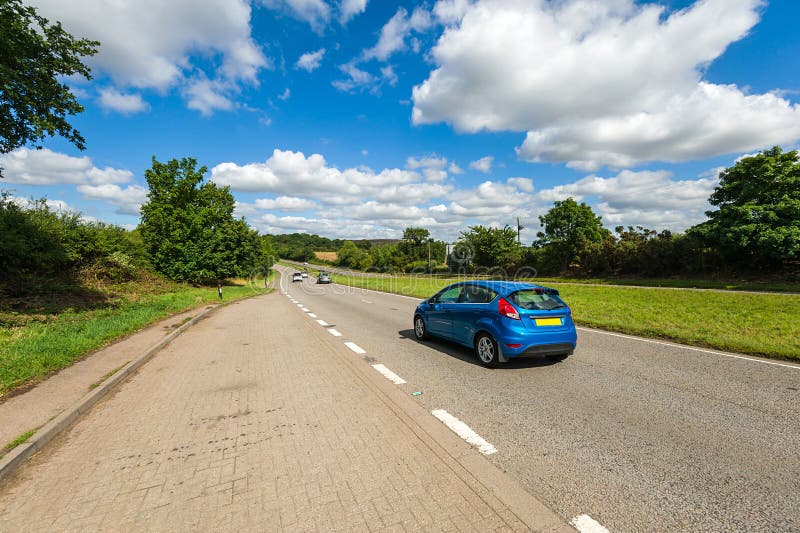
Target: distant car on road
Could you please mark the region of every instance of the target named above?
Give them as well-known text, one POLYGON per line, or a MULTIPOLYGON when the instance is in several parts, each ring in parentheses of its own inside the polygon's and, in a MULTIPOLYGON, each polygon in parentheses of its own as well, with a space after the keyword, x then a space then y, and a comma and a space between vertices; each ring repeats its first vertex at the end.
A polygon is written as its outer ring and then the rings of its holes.
POLYGON ((517 357, 540 356, 562 359, 572 354, 576 346, 577 334, 568 305, 561 299, 557 290, 528 283, 484 280, 458 282, 444 288, 416 308, 413 320, 415 337, 420 340, 433 336, 450 340, 473 349, 483 366, 492 367, 517 357))
POLYGON ((327 283, 328 284, 332 283, 332 278, 330 273, 325 271, 320 271, 317 278, 317 283, 319 284, 323 284, 327 283))
POLYGON ((302 273, 298 272, 294 272, 292 275, 292 282, 298 282, 296 281, 302 282, 303 280, 303 278, 302 273))

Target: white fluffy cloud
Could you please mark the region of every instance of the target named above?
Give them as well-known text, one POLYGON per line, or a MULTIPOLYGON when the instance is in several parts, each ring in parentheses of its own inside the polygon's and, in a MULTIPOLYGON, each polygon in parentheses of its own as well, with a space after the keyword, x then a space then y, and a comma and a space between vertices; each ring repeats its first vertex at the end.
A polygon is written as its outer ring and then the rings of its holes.
POLYGON ((718 183, 718 169, 693 180, 673 180, 670 171, 623 171, 610 179, 591 175, 572 183, 540 191, 535 199, 543 205, 551 205, 555 201, 572 197, 578 201, 588 201, 603 218, 604 225, 611 227, 618 225, 642 225, 653 228, 681 231, 705 219, 704 212, 709 209, 708 198, 718 183))
POLYGON ((368 0, 341 0, 339 5, 340 17, 340 22, 344 24, 357 15, 364 12, 367 6, 368 0))
POLYGON ((475 161, 470 162, 469 167, 471 169, 477 170, 483 173, 490 173, 491 169, 494 158, 493 156, 486 156, 475 161))
POLYGON ((433 13, 437 20, 444 24, 449 25, 459 22, 464 15, 465 15, 472 3, 472 0, 440 0, 434 5, 433 13))
POLYGON ((85 184, 99 185, 129 182, 133 175, 130 171, 106 167, 101 169, 94 166, 90 158, 86 157, 73 157, 47 149, 35 150, 20 148, 7 154, 0 155, 0 167, 4 168, 4 182, 28 185, 85 184))
POLYGON ((763 0, 699 0, 684 10, 668 13, 663 6, 618 0, 608 2, 523 0, 481 0, 477 2, 439 2, 433 9, 439 20, 456 24, 448 27, 431 52, 437 67, 413 92, 415 125, 447 121, 460 131, 528 131, 526 139, 518 151, 520 157, 533 161, 566 162, 575 168, 594 169, 602 165, 625 167, 652 160, 681 161, 788 143, 800 138, 800 107, 775 94, 748 94, 738 87, 713 85, 702 79, 704 68, 721 55, 730 44, 745 37, 758 21, 763 0))
POLYGON ((148 189, 137 185, 133 185, 123 188, 117 185, 109 184, 101 185, 80 185, 76 188, 85 198, 104 202, 115 206, 117 214, 139 215, 141 205, 146 201, 148 189))
POLYGON ((283 11, 298 19, 302 20, 308 23, 315 32, 321 33, 329 21, 331 16, 331 7, 323 0, 262 0, 263 5, 269 8, 283 11))
POLYGON ((314 52, 309 52, 301 55, 296 63, 296 67, 308 71, 306 72, 311 72, 318 68, 326 51, 324 47, 314 52))
POLYGON ((432 155, 419 158, 411 157, 407 158, 407 166, 411 169, 428 168, 440 170, 444 169, 447 165, 447 158, 432 155))
POLYGON ((223 83, 217 81, 205 79, 195 79, 185 87, 183 94, 187 101, 187 106, 191 109, 198 110, 203 116, 209 116, 218 110, 230 110, 234 108, 234 103, 225 95, 227 86, 223 83))
MULTIPOLYGON (((168 2, 157 0, 118 0, 111 2, 104 0, 85 0, 77 3, 58 0, 31 0, 46 18, 61 21, 65 28, 73 34, 99 40, 102 44, 97 55, 86 60, 92 68, 108 74, 119 87, 149 88, 164 91, 184 83, 189 73, 197 71, 199 62, 193 59, 220 56, 214 71, 205 73, 208 77, 223 79, 231 83, 242 82, 257 83, 258 70, 271 65, 251 36, 250 25, 251 7, 247 0, 211 0, 200 2, 192 0, 172 0, 168 2)), ((129 100, 126 105, 130 108, 135 102, 129 100)))
POLYGON ((421 32, 427 30, 433 24, 430 15, 424 8, 415 8, 411 15, 404 8, 400 7, 390 20, 383 26, 377 43, 370 48, 363 51, 363 60, 376 59, 384 62, 393 54, 406 48, 406 40, 412 31, 421 32))
POLYGON ((255 207, 266 210, 291 211, 297 211, 297 212, 309 210, 317 206, 317 204, 310 200, 303 198, 284 196, 280 196, 276 198, 260 199, 255 200, 255 207))
POLYGON ((421 179, 419 173, 398 169, 386 169, 378 173, 366 168, 353 168, 342 170, 328 166, 323 155, 313 154, 307 157, 302 152, 282 151, 276 149, 268 160, 263 163, 253 163, 241 166, 234 163, 222 163, 212 168, 211 172, 212 180, 221 185, 227 185, 236 190, 254 192, 267 192, 297 196, 311 194, 318 198, 337 197, 350 197, 350 204, 361 203, 363 199, 371 196, 384 187, 398 186, 417 182, 421 179))
POLYGON ((358 67, 355 60, 339 66, 340 70, 348 76, 348 79, 332 81, 332 86, 342 91, 347 92, 368 90, 373 93, 377 93, 384 84, 394 85, 397 81, 397 77, 390 65, 380 69, 381 75, 376 76, 358 67))
POLYGON ((131 93, 125 94, 113 88, 103 88, 98 91, 99 95, 99 103, 103 108, 125 114, 129 114, 146 111, 150 109, 149 104, 143 100, 140 94, 131 93))
POLYGON ((321 154, 304 155, 300 152, 275 150, 267 162, 242 165, 224 162, 211 169, 212 180, 218 184, 231 186, 234 191, 267 192, 282 196, 237 204, 237 214, 247 217, 249 222, 262 231, 275 232, 310 231, 336 237, 360 238, 397 237, 408 225, 423 225, 434 231, 439 238, 456 239, 459 232, 471 224, 506 225, 514 216, 527 212, 534 206, 533 183, 529 178, 513 178, 505 182, 486 181, 475 187, 459 189, 454 185, 430 179, 429 173, 440 173, 447 178, 448 158, 432 155, 407 158, 408 170, 391 168, 375 171, 366 167, 339 169, 328 164, 321 154), (280 216, 279 211, 305 211, 304 216, 280 216))

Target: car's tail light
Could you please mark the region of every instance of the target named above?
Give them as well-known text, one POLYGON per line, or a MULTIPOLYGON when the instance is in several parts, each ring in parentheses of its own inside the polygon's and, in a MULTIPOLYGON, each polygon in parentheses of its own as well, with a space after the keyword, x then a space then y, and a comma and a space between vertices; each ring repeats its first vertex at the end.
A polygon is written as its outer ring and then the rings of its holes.
POLYGON ((516 308, 503 298, 499 298, 498 303, 498 312, 503 316, 516 320, 520 320, 520 316, 516 308))

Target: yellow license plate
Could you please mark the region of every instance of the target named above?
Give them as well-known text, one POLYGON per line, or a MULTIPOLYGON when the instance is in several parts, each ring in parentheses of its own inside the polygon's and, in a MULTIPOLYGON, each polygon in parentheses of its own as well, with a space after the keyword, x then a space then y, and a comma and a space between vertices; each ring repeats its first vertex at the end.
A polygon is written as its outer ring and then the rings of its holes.
POLYGON ((537 326, 559 326, 563 324, 561 318, 536 318, 535 322, 537 326))

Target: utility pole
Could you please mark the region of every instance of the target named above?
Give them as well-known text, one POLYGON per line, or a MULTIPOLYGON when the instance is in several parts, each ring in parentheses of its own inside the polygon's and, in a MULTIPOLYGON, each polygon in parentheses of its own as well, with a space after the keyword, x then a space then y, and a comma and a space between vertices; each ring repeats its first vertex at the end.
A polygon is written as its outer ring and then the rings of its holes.
POLYGON ((427 242, 428 246, 428 266, 429 272, 430 274, 432 270, 431 265, 431 239, 429 238, 427 242))
POLYGON ((518 240, 518 244, 521 244, 521 239, 520 234, 522 229, 525 227, 521 226, 519 217, 517 217, 517 226, 518 240))

